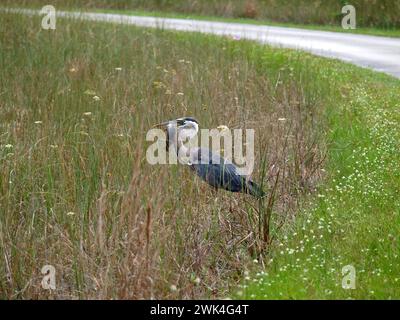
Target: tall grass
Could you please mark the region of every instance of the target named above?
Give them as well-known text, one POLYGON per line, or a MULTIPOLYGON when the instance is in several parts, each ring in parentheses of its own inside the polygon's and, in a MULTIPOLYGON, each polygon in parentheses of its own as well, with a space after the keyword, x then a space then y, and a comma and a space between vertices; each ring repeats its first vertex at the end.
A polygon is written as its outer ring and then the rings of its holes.
MULTIPOLYGON (((237 18, 266 19, 278 22, 286 22, 303 24, 340 25, 343 16, 341 12, 342 7, 347 4, 354 5, 357 11, 357 22, 359 27, 396 28, 400 28, 400 18, 398 14, 400 10, 400 3, 395 0, 355 0, 351 1, 339 0, 257 0, 204 0, 200 1, 190 0, 124 0, 120 1, 100 0, 83 1, 79 0, 54 0, 50 2, 58 7, 91 8, 146 10, 176 12, 190 14, 208 15, 237 18)), ((43 5, 42 1, 33 0, 20 0, 16 1, 9 1, 11 5, 43 5)))
POLYGON ((322 98, 330 88, 314 82, 307 68, 313 61, 288 51, 277 51, 251 43, 194 34, 184 34, 122 26, 59 19, 55 32, 40 29, 40 18, 0 14, 0 52, 0 164, 0 297, 5 298, 179 298, 221 297, 240 280, 244 268, 267 250, 279 227, 292 218, 297 210, 299 195, 312 191, 321 173, 319 166, 323 157, 322 132, 322 98), (216 194, 186 168, 179 166, 150 166, 146 160, 146 132, 154 123, 185 115, 195 116, 204 127, 211 128, 223 124, 233 128, 255 128, 257 141, 255 180, 262 181, 271 196, 266 207, 245 196, 221 191, 216 194), (40 269, 48 263, 56 268, 57 289, 51 292, 42 289, 40 269), (293 63, 287 67, 287 58, 293 63))

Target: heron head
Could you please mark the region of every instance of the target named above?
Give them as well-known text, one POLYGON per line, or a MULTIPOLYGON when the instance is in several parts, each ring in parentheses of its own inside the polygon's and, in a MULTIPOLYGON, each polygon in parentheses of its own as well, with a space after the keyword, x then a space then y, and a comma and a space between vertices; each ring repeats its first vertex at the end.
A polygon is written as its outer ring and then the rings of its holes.
POLYGON ((181 117, 183 118, 178 118, 174 120, 170 120, 156 125, 153 127, 169 129, 167 128, 169 127, 175 127, 178 129, 194 130, 197 134, 199 124, 197 120, 195 118, 191 117, 181 117))
POLYGON ((158 124, 154 127, 160 128, 164 128, 168 133, 177 131, 176 132, 179 140, 183 141, 192 139, 198 133, 199 129, 199 124, 197 120, 192 117, 183 117, 168 121, 158 124))
POLYGON ((181 128, 189 129, 192 128, 196 130, 197 132, 199 123, 198 122, 195 118, 191 117, 183 117, 175 120, 173 121, 176 121, 178 127, 181 128))

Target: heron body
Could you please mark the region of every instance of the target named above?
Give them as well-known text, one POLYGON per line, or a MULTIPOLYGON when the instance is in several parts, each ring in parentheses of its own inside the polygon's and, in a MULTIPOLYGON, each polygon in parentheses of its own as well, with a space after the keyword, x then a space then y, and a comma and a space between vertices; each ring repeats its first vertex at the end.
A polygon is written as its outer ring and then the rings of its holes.
POLYGON ((184 154, 189 160, 187 164, 200 178, 216 189, 224 189, 233 192, 237 192, 246 193, 258 198, 262 197, 265 195, 262 189, 250 179, 246 178, 238 173, 237 167, 231 162, 208 149, 195 147, 191 148, 184 146, 183 142, 196 136, 199 129, 197 120, 191 117, 186 117, 166 122, 159 125, 165 127, 167 131, 167 151, 172 145, 176 150, 177 154, 184 154))
POLYGON ((191 151, 190 167, 198 176, 216 189, 221 188, 233 192, 241 192, 250 194, 256 197, 260 197, 264 196, 264 192, 252 181, 246 179, 237 173, 237 168, 233 163, 229 162, 224 158, 212 152, 211 150, 203 148, 194 148, 192 152, 191 151))

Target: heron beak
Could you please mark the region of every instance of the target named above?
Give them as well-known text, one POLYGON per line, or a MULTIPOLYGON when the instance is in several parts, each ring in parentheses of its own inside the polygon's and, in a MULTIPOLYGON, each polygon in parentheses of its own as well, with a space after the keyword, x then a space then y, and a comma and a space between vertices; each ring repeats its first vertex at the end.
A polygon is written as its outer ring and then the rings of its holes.
POLYGON ((154 125, 153 128, 163 128, 167 127, 167 126, 170 122, 171 121, 167 121, 165 122, 164 122, 154 125))

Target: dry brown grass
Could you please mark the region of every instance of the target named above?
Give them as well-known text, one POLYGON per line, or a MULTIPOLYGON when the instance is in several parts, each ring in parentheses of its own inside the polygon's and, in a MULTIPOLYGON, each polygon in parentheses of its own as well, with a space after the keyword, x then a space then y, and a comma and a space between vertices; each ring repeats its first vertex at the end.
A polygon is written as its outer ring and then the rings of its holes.
POLYGON ((253 259, 265 254, 278 228, 293 217, 298 207, 299 196, 312 190, 320 173, 319 168, 323 155, 318 135, 319 107, 318 90, 307 87, 307 69, 293 58, 294 70, 284 67, 287 54, 253 44, 197 35, 185 35, 127 27, 62 21, 54 33, 38 31, 40 19, 1 15, 1 24, 7 26, 1 34, 0 65, 6 76, 0 79, 1 106, 0 251, 0 297, 5 298, 63 298, 126 299, 223 297, 240 279, 244 270, 253 266, 253 259), (204 127, 212 128, 222 124, 235 128, 255 128, 257 141, 255 181, 260 181, 271 196, 261 204, 245 195, 213 191, 186 168, 178 166, 152 166, 147 163, 145 133, 156 122, 184 115, 194 115, 204 127), (41 267, 46 264, 54 265, 57 271, 57 289, 50 293, 41 288, 41 267), (93 100, 94 93, 100 97, 100 101, 93 100))

